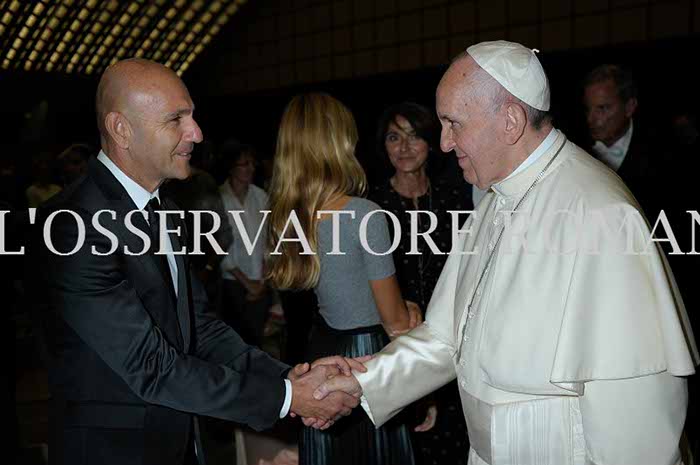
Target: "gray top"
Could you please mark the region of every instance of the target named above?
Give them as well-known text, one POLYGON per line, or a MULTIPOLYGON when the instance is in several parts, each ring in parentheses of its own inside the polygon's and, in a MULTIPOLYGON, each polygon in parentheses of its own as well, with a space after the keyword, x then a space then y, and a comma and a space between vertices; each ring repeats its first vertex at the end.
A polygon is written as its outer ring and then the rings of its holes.
MULTIPOLYGON (((344 255, 329 254, 333 249, 333 218, 329 215, 324 216, 318 227, 318 243, 320 263, 320 278, 315 290, 318 300, 320 313, 329 326, 338 329, 350 329, 381 324, 379 313, 368 281, 382 279, 393 275, 395 271, 392 254, 374 255, 363 248, 360 231, 361 221, 369 212, 382 209, 374 202, 361 198, 353 197, 342 209, 338 219, 336 252, 340 252, 344 255), (351 216, 350 212, 354 212, 354 220, 351 216)), ((365 236, 367 248, 377 253, 386 253, 391 246, 386 213, 375 213, 368 218, 365 236)))

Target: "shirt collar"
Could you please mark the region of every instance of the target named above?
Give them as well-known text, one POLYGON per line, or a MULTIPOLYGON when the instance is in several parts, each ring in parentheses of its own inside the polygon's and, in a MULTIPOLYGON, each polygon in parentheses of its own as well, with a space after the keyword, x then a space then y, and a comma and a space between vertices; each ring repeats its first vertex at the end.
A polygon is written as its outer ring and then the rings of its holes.
POLYGON ((157 189, 152 193, 149 192, 137 183, 122 171, 102 150, 97 157, 97 158, 115 177, 127 192, 127 193, 138 209, 144 209, 147 203, 154 197, 160 201, 159 194, 159 189, 157 189))
MULTIPOLYGON (((563 133, 558 130, 553 130, 550 134, 530 156, 530 157, 538 151, 549 137, 554 135, 553 140, 543 153, 538 154, 537 158, 529 163, 518 173, 513 173, 505 179, 493 185, 491 189, 501 196, 508 197, 519 196, 529 188, 540 173, 553 157, 557 154, 567 141, 563 133)), ((561 164, 565 157, 561 156, 550 167, 544 175, 546 177, 553 172, 558 165, 561 164)))
POLYGON ((592 149, 601 156, 608 156, 617 158, 621 158, 625 156, 629 148, 631 141, 633 130, 633 121, 630 121, 629 127, 623 136, 616 141, 609 147, 605 145, 602 141, 596 141, 592 149))
POLYGON ((513 177, 519 173, 523 171, 529 166, 539 159, 552 145, 556 139, 558 131, 556 128, 552 128, 550 132, 547 136, 533 152, 512 172, 504 179, 504 181, 508 179, 513 177))

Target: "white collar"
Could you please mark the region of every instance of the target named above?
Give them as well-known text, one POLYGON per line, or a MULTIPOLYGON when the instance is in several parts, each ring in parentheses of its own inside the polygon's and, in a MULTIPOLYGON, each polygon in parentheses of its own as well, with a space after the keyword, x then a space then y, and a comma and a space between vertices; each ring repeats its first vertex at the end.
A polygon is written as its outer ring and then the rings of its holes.
POLYGON ((138 209, 144 209, 147 203, 154 197, 160 201, 158 188, 152 193, 151 193, 137 183, 127 175, 101 150, 97 157, 97 159, 105 165, 125 189, 132 200, 138 209))
POLYGON ((629 127, 622 137, 621 137, 609 147, 605 145, 602 141, 595 141, 593 148, 594 151, 600 155, 621 158, 625 156, 629 148, 633 132, 633 121, 630 121, 629 127))
POLYGON ((550 132, 547 136, 531 154, 511 173, 502 181, 504 181, 512 177, 525 170, 529 166, 539 159, 553 144, 559 132, 556 128, 552 128, 550 132))

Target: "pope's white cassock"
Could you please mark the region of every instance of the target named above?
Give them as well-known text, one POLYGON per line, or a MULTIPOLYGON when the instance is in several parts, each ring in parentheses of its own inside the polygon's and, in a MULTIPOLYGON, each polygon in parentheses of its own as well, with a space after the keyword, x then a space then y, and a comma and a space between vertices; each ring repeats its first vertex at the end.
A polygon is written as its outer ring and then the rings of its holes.
POLYGON ((683 304, 668 265, 654 242, 647 248, 650 232, 631 193, 613 173, 554 129, 533 154, 506 179, 494 185, 465 224, 443 271, 427 311, 425 323, 389 345, 367 364, 368 372, 356 374, 364 393, 361 403, 376 425, 381 425, 413 401, 457 377, 471 444, 470 465, 671 465, 681 463, 678 446, 687 408, 686 376, 694 373, 697 350, 683 304), (547 164, 559 153, 515 214, 509 214, 547 164), (495 241, 507 221, 508 225, 498 246, 495 241), (491 264, 485 268, 490 252, 496 248, 491 264), (483 270, 487 269, 479 289, 475 289, 483 270), (465 310, 474 296, 471 311, 465 310))

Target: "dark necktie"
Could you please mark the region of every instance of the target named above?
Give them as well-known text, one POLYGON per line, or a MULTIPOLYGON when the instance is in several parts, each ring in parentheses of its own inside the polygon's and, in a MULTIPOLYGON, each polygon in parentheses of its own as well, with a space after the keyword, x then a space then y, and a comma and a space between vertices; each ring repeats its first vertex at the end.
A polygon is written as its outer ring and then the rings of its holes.
POLYGON ((151 244, 151 252, 155 257, 159 268, 166 282, 170 284, 170 289, 175 297, 174 285, 166 254, 155 254, 160 248, 160 218, 157 212, 162 209, 161 208, 158 198, 154 197, 147 203, 145 209, 148 213, 148 220, 150 228, 151 244))

